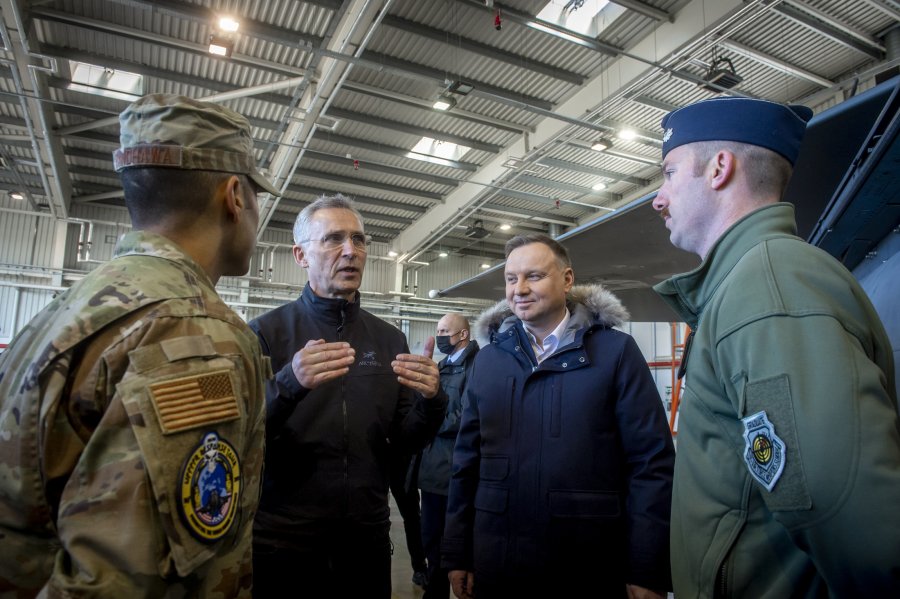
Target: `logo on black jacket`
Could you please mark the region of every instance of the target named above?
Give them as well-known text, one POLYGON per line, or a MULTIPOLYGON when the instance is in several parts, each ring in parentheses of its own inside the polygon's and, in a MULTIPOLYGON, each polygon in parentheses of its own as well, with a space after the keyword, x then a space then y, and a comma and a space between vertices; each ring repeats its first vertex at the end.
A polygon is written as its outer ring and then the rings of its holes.
POLYGON ((376 360, 376 353, 373 349, 373 351, 364 351, 360 360, 358 363, 359 366, 381 367, 381 363, 376 360))

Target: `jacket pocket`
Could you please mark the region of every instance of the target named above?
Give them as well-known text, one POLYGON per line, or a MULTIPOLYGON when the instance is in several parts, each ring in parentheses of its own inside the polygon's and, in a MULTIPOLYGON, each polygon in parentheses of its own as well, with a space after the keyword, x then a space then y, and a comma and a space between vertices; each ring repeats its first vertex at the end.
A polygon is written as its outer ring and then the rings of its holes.
POLYGON ((550 515, 554 517, 599 518, 616 518, 621 514, 619 495, 615 492, 594 491, 550 490, 549 495, 549 505, 550 515))
POLYGON ((471 396, 475 398, 480 413, 481 425, 482 430, 490 431, 490 435, 499 438, 510 438, 512 433, 513 401, 516 390, 516 379, 513 375, 496 382, 489 381, 488 388, 471 396))
POLYGON ((500 481, 505 480, 509 472, 509 458, 506 456, 482 456, 479 469, 479 479, 485 481, 500 481))
POLYGON ((507 509, 509 489, 502 487, 492 486, 479 484, 476 493, 474 505, 477 510, 498 514, 505 513, 507 509))
POLYGON ((706 591, 710 597, 728 597, 728 589, 721 586, 732 578, 732 574, 728 569, 729 558, 747 518, 747 512, 743 510, 730 510, 720 520, 710 544, 709 548, 700 565, 700 581, 701 589, 706 591))

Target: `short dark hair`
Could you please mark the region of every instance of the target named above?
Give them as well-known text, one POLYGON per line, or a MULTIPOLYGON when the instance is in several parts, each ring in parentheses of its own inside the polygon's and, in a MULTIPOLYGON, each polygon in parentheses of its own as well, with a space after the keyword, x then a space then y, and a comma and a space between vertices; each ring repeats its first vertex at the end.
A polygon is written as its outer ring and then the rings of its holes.
POLYGON ((704 141, 691 144, 694 159, 692 176, 697 177, 702 175, 707 164, 719 150, 726 150, 731 152, 740 159, 745 177, 750 188, 766 195, 782 196, 786 188, 793 171, 791 164, 785 157, 773 151, 763 147, 734 141, 704 141))
POLYGON ((571 260, 567 249, 551 237, 542 233, 529 233, 517 235, 508 240, 505 245, 505 257, 508 259, 512 251, 521 247, 535 243, 541 243, 549 247, 557 258, 561 268, 571 268, 571 260))
MULTIPOLYGON (((212 198, 214 190, 234 173, 215 171, 179 169, 160 167, 127 168, 119 173, 123 188, 125 201, 134 227, 139 228, 174 218, 198 217, 203 214, 212 198)), ((245 175, 236 175, 242 178, 242 184, 251 185, 251 189, 256 189, 245 175)))

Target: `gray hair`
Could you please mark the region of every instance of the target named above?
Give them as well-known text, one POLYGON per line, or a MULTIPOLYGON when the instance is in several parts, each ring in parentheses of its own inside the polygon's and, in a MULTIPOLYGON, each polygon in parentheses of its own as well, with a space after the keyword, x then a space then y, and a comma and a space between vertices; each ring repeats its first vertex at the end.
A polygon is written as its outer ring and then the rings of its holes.
POLYGON ((309 231, 314 213, 323 209, 343 209, 351 211, 358 219, 362 227, 363 225, 363 218, 356 208, 352 199, 340 193, 336 193, 332 195, 324 195, 320 196, 310 204, 305 207, 298 215, 293 226, 293 237, 295 245, 301 245, 301 242, 306 242, 309 238, 309 231))

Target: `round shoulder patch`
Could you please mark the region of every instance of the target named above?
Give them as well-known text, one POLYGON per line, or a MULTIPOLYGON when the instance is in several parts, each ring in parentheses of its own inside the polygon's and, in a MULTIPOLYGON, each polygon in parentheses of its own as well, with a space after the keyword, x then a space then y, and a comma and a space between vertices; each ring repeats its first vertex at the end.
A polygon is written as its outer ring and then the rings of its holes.
POLYGON ((203 542, 212 543, 223 537, 233 524, 240 500, 241 483, 240 460, 238 454, 227 440, 220 438, 216 432, 208 432, 202 438, 201 442, 185 461, 179 487, 179 505, 182 518, 188 529, 194 537, 203 542))

